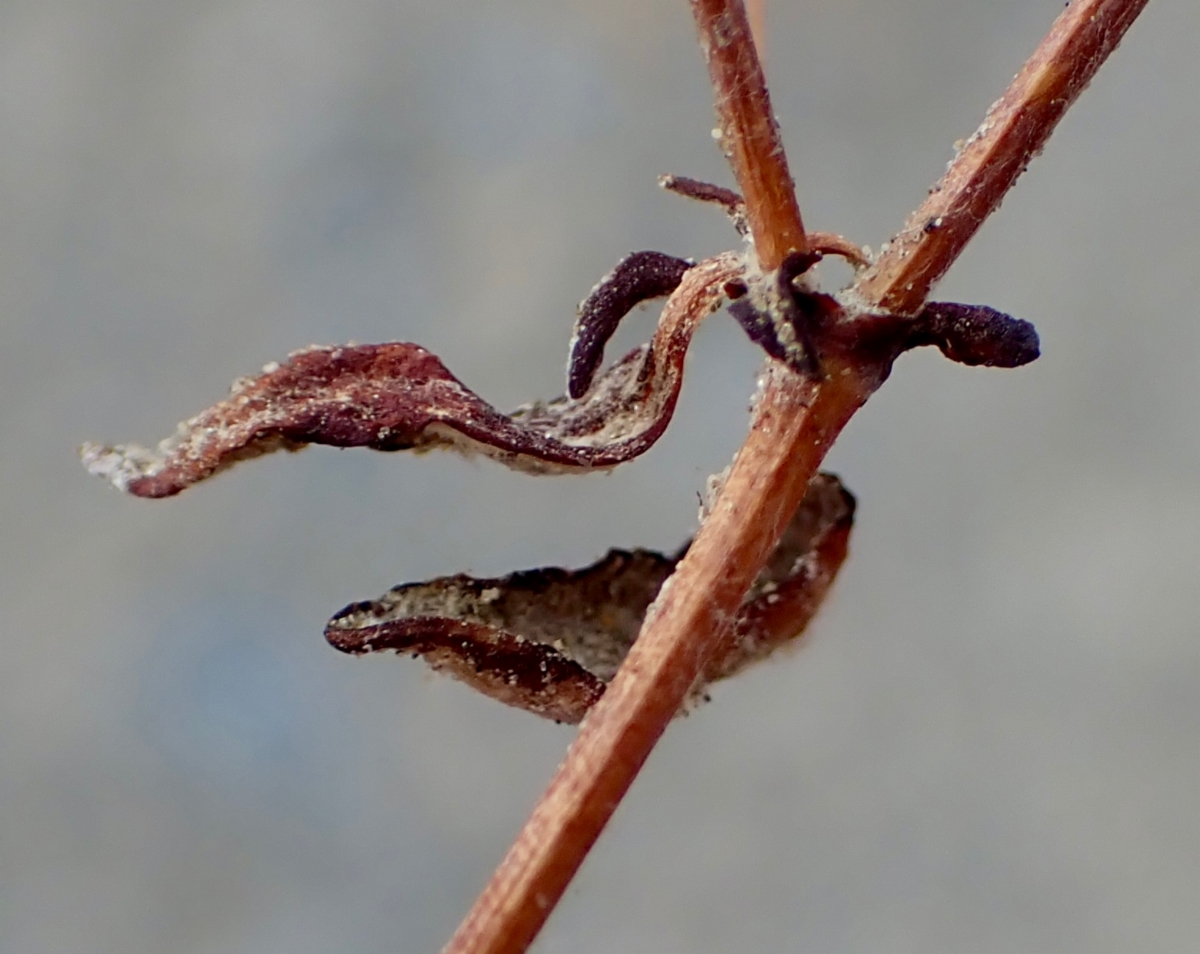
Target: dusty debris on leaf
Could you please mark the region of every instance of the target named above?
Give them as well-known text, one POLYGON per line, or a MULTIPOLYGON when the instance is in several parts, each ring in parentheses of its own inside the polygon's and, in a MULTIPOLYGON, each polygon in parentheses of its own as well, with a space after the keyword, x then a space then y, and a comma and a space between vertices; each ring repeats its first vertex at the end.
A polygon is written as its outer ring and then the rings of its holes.
MULTIPOLYGON (((396 587, 377 600, 351 604, 332 618, 325 636, 338 649, 355 654, 387 650, 421 656, 434 669, 444 671, 497 700, 561 722, 577 723, 604 691, 639 632, 646 611, 687 548, 671 557, 645 550, 612 550, 596 564, 576 571, 547 567, 487 580, 460 575, 396 587)), ((833 474, 816 476, 771 558, 740 607, 733 629, 714 655, 692 695, 698 697, 706 683, 732 675, 799 636, 820 605, 846 555, 855 501, 833 474)))

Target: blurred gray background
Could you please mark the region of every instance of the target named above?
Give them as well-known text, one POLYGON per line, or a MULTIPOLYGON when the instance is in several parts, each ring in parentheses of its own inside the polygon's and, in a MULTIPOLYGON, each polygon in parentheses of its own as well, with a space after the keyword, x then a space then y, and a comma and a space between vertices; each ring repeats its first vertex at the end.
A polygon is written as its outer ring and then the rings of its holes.
MULTIPOLYGON (((73 455, 83 439, 156 441, 264 363, 312 342, 418 340, 499 407, 559 394, 574 305, 623 253, 640 248, 701 257, 735 244, 722 215, 658 191, 654 177, 668 171, 731 182, 711 139, 711 95, 684 0, 415 2, 375 0, 6 0, 0 7, 0 389, 3 661, 0 665, 0 952, 424 952, 438 949, 467 909, 562 755, 572 732, 483 699, 405 659, 342 657, 321 639, 328 615, 403 580, 591 561, 612 545, 672 548, 695 530, 697 492, 740 443, 759 356, 727 318, 713 318, 697 338, 676 422, 652 453, 606 477, 535 480, 481 461, 321 449, 256 461, 168 502, 127 499, 84 473, 73 455)), ((851 558, 806 647, 717 688, 714 702, 673 726, 539 942, 541 952, 1177 952, 1200 947, 1200 185, 1200 4, 1160 2, 1151 7, 937 294, 992 305, 1037 322, 1045 357, 1020 372, 968 370, 927 352, 910 355, 843 437, 829 461, 861 499, 851 558)), ((1058 13, 1062 2, 777 0, 769 5, 768 71, 807 222, 877 247, 904 219, 1058 13)), ((619 339, 626 348, 649 335, 651 311, 619 339)))

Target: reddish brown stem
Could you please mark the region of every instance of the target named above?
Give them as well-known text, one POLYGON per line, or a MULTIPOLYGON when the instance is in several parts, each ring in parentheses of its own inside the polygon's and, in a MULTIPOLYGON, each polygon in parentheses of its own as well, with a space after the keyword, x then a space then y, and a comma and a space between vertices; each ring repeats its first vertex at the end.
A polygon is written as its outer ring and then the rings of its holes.
MULTIPOLYGON (((711 514, 652 609, 635 644, 608 690, 586 719, 565 760, 504 860, 445 951, 461 954, 518 954, 532 942, 722 635, 837 433, 879 384, 881 368, 829 360, 821 383, 809 383, 773 364, 749 433, 711 514)), ((904 234, 858 287, 861 297, 913 311, 1002 195, 1142 7, 1146 0, 1081 0, 1062 17, 1001 102, 1039 104, 1009 121, 985 123, 942 181, 940 192, 961 197, 931 217, 943 216, 932 232, 924 232, 926 217, 913 217, 920 235, 904 234), (1004 171, 994 172, 991 161, 1003 161, 1004 171), (997 136, 1014 145, 997 147, 997 136)), ((744 194, 755 246, 764 269, 776 268, 789 250, 806 250, 806 239, 741 0, 693 0, 692 5, 712 74, 724 145, 744 194)))
POLYGON ((835 374, 828 385, 805 387, 778 365, 772 367, 768 394, 713 511, 649 613, 638 638, 613 682, 586 718, 564 762, 485 891, 445 951, 514 954, 528 947, 638 772, 658 738, 678 710, 694 680, 729 625, 745 593, 759 571, 837 433, 870 392, 855 374, 835 374))
POLYGON ((1069 106, 1080 94, 1144 8, 1148 0, 1076 0, 1068 5, 1002 96, 992 105, 979 128, 960 148, 956 158, 872 269, 855 286, 862 299, 871 305, 902 314, 915 314, 929 293, 1044 144, 1069 106))
MULTIPOLYGON (((599 703, 587 716, 565 760, 504 860, 444 951, 478 954, 518 954, 533 940, 732 621, 738 605, 774 547, 835 435, 866 397, 855 375, 838 376, 839 389, 806 385, 794 376, 774 370, 750 436, 735 462, 717 505, 648 614, 637 641, 599 703), (802 413, 815 396, 821 398, 822 415, 802 413)), ((743 191, 749 228, 763 269, 777 268, 790 250, 807 251, 808 245, 742 0, 693 0, 692 7, 714 86, 722 143, 743 191)))
POLYGON ((761 267, 765 270, 777 269, 789 251, 807 252, 808 247, 793 184, 744 6, 739 0, 692 0, 691 6, 699 31, 699 42, 710 72, 719 122, 719 142, 740 185, 745 204, 746 216, 761 267))

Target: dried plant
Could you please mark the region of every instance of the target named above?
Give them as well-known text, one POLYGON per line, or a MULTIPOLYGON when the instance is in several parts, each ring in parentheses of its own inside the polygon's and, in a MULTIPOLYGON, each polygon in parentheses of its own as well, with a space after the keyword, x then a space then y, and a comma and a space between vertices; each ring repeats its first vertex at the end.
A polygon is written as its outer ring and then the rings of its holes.
POLYGON ((740 248, 697 263, 647 250, 620 261, 581 304, 570 348, 566 396, 501 413, 468 389, 433 354, 411 342, 307 348, 235 384, 229 397, 188 421, 155 449, 87 444, 81 452, 87 468, 137 497, 168 497, 247 458, 315 443, 389 451, 445 448, 483 454, 526 473, 583 473, 616 466, 642 454, 663 434, 675 409, 689 343, 699 322, 723 305, 767 355, 749 436, 706 503, 699 534, 675 556, 618 549, 584 570, 540 569, 488 580, 459 576, 396 587, 377 600, 352 604, 332 617, 325 635, 336 648, 353 653, 387 650, 418 656, 494 698, 559 721, 584 723, 562 766, 447 951, 498 954, 523 951, 532 941, 671 718, 714 679, 725 678, 798 636, 819 606, 846 554, 855 501, 836 478, 816 471, 843 426, 888 376, 899 354, 925 344, 964 364, 1014 368, 1038 357, 1033 326, 984 306, 926 302, 926 296, 1009 189, 1144 6, 1146 0, 1073 0, 923 203, 874 261, 842 236, 805 231, 742 0, 691 0, 715 93, 720 140, 743 194, 679 176, 664 177, 664 188, 723 208, 745 241, 740 248), (642 301, 667 296, 653 339, 600 373, 605 346, 625 314, 642 301), (856 270, 855 282, 834 295, 815 289, 810 268, 825 255, 844 256, 856 270))

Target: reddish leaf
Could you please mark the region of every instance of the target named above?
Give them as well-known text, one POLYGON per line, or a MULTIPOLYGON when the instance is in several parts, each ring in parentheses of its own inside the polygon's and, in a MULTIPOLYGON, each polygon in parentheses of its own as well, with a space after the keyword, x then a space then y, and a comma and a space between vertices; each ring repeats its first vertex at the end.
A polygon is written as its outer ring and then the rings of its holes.
POLYGON ((281 449, 296 450, 310 443, 386 450, 450 448, 482 453, 515 468, 539 474, 609 468, 642 454, 661 436, 671 418, 679 392, 686 349, 699 322, 722 302, 725 284, 743 273, 742 258, 727 252, 689 269, 664 307, 652 343, 632 351, 608 370, 582 398, 530 404, 506 416, 455 379, 435 355, 412 343, 310 348, 293 354, 283 365, 268 365, 261 376, 236 382, 230 397, 183 424, 154 451, 131 444, 108 447, 88 443, 80 450, 86 468, 124 490, 142 497, 167 497, 244 459, 281 449))

